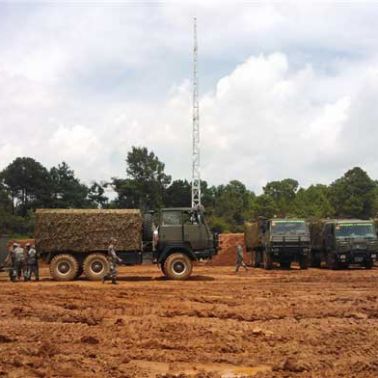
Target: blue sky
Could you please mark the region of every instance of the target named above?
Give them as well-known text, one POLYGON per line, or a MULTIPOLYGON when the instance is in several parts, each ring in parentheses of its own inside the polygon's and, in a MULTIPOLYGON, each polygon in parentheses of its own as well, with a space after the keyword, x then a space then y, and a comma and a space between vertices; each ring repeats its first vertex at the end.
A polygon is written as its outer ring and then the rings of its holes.
POLYGON ((95 6, 89 2, 57 4, 0 3, 0 170, 18 156, 32 156, 48 167, 65 160, 85 182, 125 175, 125 157, 132 145, 147 146, 165 162, 167 172, 175 178, 191 178, 191 107, 192 17, 198 17, 200 65, 202 177, 214 185, 238 178, 257 193, 267 181, 289 177, 297 178, 304 187, 315 182, 329 182, 343 174, 349 168, 358 165, 378 179, 378 114, 376 108, 378 97, 378 23, 378 4, 371 2, 209 2, 118 3, 109 4, 97 2, 95 6))

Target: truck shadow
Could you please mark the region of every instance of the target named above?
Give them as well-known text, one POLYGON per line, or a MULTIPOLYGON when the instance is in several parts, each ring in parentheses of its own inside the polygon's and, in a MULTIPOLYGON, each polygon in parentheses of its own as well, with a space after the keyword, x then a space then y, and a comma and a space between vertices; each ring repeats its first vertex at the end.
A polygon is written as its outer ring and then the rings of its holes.
MULTIPOLYGON (((158 277, 144 276, 120 276, 122 277, 117 277, 117 281, 128 282, 153 281, 171 281, 166 277, 162 276, 158 277)), ((214 277, 199 275, 194 275, 187 279, 186 281, 190 282, 191 281, 214 281, 215 279, 214 277)))

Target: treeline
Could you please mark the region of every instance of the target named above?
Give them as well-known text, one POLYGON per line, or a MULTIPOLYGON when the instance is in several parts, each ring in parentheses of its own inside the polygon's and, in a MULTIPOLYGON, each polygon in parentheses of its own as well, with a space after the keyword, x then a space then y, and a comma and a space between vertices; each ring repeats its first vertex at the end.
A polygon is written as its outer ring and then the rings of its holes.
MULTIPOLYGON (((32 235, 34 218, 33 213, 36 208, 139 208, 143 210, 170 207, 190 206, 191 198, 191 183, 186 180, 173 180, 165 171, 165 164, 152 152, 143 147, 133 147, 126 157, 126 173, 124 178, 112 178, 106 183, 93 182, 89 185, 82 183, 75 175, 74 171, 64 162, 55 167, 48 169, 32 158, 24 157, 16 159, 0 173, 0 233, 32 235), (115 199, 110 200, 106 195, 107 188, 116 191, 115 199)), ((273 181, 266 184, 261 195, 256 195, 241 182, 234 180, 225 185, 209 186, 206 181, 202 181, 202 201, 213 229, 220 231, 242 231, 244 221, 263 216, 314 218, 331 217, 347 217, 368 218, 376 216, 378 209, 378 182, 372 179, 360 167, 355 167, 329 185, 318 184, 302 189, 296 180, 289 178, 279 181, 273 181)))

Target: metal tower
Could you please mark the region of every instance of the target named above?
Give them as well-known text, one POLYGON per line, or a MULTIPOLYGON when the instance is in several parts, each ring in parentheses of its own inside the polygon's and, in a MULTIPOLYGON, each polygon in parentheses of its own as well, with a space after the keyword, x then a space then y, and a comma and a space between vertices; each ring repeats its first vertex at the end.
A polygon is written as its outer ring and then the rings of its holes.
POLYGON ((192 165, 192 207, 197 207, 201 206, 201 189, 200 166, 200 138, 199 115, 199 101, 198 97, 199 93, 198 84, 198 55, 197 32, 197 21, 194 17, 194 36, 193 59, 193 128, 192 165))

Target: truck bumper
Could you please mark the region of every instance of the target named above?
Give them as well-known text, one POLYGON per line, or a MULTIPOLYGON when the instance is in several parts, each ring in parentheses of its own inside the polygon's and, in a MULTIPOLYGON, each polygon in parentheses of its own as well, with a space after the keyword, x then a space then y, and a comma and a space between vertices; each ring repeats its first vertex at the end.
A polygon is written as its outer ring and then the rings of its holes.
POLYGON ((300 257, 305 256, 310 256, 310 247, 293 248, 281 247, 272 247, 270 252, 272 257, 274 261, 291 261, 298 260, 300 257))
POLYGON ((342 263, 353 264, 358 264, 362 265, 369 262, 374 262, 376 261, 378 256, 378 252, 370 251, 365 251, 357 250, 359 251, 354 251, 338 252, 336 255, 338 261, 342 263))

